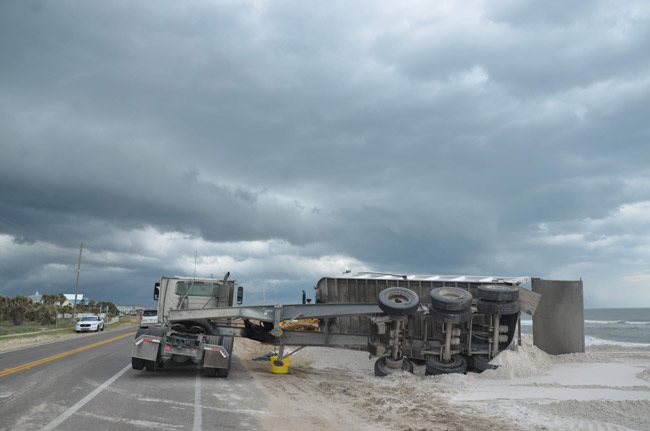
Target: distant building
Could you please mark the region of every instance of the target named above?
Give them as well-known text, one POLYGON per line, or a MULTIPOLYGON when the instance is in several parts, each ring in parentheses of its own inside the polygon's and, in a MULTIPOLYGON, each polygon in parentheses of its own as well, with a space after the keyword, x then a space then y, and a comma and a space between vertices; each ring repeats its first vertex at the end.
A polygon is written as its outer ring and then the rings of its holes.
MULTIPOLYGON (((66 300, 63 305, 63 306, 70 305, 74 305, 75 295, 76 294, 62 294, 65 296, 66 300)), ((86 301, 83 294, 77 294, 77 305, 82 305, 86 304, 86 301)))
POLYGON ((116 305, 117 308, 120 314, 138 314, 145 309, 143 307, 139 305, 116 305))
POLYGON ((42 294, 41 294, 37 291, 32 295, 27 296, 35 303, 39 303, 42 302, 42 294))

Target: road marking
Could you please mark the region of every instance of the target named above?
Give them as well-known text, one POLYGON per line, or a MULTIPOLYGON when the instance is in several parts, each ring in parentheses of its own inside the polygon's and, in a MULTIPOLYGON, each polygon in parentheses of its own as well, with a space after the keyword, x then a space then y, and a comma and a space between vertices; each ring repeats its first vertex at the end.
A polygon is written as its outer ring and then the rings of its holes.
POLYGON ((201 388, 201 375, 197 371, 195 383, 194 406, 194 416, 193 431, 202 431, 202 411, 201 388))
POLYGON ((158 431, 162 430, 169 431, 177 431, 175 430, 184 428, 184 425, 175 425, 144 420, 122 418, 110 417, 95 414, 88 412, 78 412, 78 415, 95 419, 103 420, 112 423, 130 425, 133 427, 146 428, 158 431))
POLYGON ((11 368, 6 368, 0 372, 0 377, 4 377, 15 373, 21 371, 27 370, 33 367, 47 363, 56 360, 93 348, 134 335, 133 331, 129 333, 114 337, 77 348, 54 355, 43 358, 11 368))
MULTIPOLYGON (((222 407, 224 408, 217 407, 210 405, 204 404, 200 406, 202 410, 204 409, 212 411, 227 413, 232 413, 254 415, 265 415, 269 414, 269 412, 262 410, 245 409, 229 407, 222 407)), ((194 407, 194 404, 189 402, 185 402, 163 399, 147 397, 141 397, 136 399, 139 401, 158 404, 170 404, 175 406, 188 407, 194 407)))
POLYGON ((41 431, 49 431, 54 429, 75 413, 81 408, 109 386, 127 371, 132 368, 130 364, 129 364, 90 393, 64 412, 44 427, 43 427, 41 431))

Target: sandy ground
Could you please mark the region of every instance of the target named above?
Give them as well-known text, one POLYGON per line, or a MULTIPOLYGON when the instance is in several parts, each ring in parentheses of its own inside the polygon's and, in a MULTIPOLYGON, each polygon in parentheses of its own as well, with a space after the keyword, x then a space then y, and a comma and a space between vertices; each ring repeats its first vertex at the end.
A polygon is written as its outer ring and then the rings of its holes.
POLYGON ((367 353, 327 348, 306 348, 295 354, 289 375, 274 375, 270 373, 268 362, 249 360, 269 351, 269 346, 264 346, 252 341, 238 339, 236 343, 236 354, 245 361, 246 366, 259 384, 275 394, 269 411, 278 413, 266 416, 263 422, 269 430, 301 429, 306 430, 329 430, 333 429, 376 430, 517 430, 523 428, 513 421, 500 418, 462 403, 453 402, 452 395, 458 393, 461 388, 448 377, 424 377, 422 368, 416 371, 421 375, 402 374, 385 378, 376 378, 373 373, 373 361, 369 360, 367 353))
POLYGON ((300 429, 311 430, 337 429, 442 430, 646 430, 650 430, 650 349, 615 346, 594 346, 585 354, 550 356, 532 346, 528 338, 518 352, 506 351, 494 360, 501 368, 481 374, 426 376, 422 367, 417 367, 414 375, 403 373, 385 378, 378 378, 373 375, 373 361, 368 359, 367 353, 325 348, 306 348, 295 354, 289 375, 272 375, 268 363, 249 360, 268 351, 269 347, 247 340, 237 340, 236 350, 257 382, 276 395, 271 402, 270 410, 278 413, 267 416, 264 423, 271 430, 300 429))

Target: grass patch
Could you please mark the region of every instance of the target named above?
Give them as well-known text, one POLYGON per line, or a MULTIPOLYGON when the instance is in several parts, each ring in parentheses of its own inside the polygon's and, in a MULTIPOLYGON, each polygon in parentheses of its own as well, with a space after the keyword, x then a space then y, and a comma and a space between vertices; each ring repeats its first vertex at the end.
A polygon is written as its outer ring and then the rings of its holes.
POLYGON ((74 331, 74 319, 60 319, 55 326, 54 324, 48 325, 42 325, 36 322, 25 321, 22 325, 15 325, 11 322, 5 321, 0 322, 0 336, 19 336, 31 333, 45 333, 65 331, 74 331))
MULTIPOLYGON (((21 325, 15 325, 11 322, 7 321, 0 322, 0 337, 12 338, 17 337, 35 335, 34 333, 43 334, 62 332, 75 332, 75 319, 60 319, 56 325, 42 325, 35 322, 25 322, 21 325)), ((111 324, 105 323, 105 329, 113 329, 125 326, 134 325, 139 322, 138 317, 128 316, 122 316, 119 321, 111 324)))

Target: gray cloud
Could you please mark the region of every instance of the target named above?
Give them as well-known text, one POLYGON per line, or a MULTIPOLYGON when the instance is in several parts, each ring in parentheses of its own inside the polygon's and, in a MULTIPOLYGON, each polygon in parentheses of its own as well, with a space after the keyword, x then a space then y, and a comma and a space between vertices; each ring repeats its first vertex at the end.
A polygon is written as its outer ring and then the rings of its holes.
POLYGON ((531 274, 546 277, 583 277, 590 287, 590 305, 608 305, 607 285, 625 279, 625 286, 649 305, 642 264, 650 239, 635 234, 647 216, 649 158, 646 107, 650 89, 648 6, 641 2, 576 4, 503 2, 445 7, 415 2, 397 6, 372 2, 309 4, 294 2, 161 4, 152 2, 4 2, 0 3, 0 53, 6 60, 0 72, 0 235, 7 235, 0 256, 0 292, 17 293, 38 289, 69 290, 79 241, 90 248, 83 275, 88 294, 121 302, 148 301, 150 284, 163 273, 192 273, 195 250, 204 258, 203 275, 239 269, 238 278, 258 294, 269 282, 279 300, 296 299, 296 290, 311 287, 320 275, 352 268, 406 272, 531 274), (637 208, 633 224, 622 208, 637 208))

